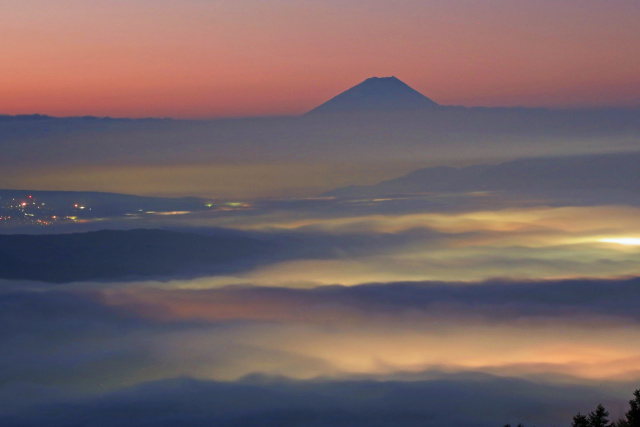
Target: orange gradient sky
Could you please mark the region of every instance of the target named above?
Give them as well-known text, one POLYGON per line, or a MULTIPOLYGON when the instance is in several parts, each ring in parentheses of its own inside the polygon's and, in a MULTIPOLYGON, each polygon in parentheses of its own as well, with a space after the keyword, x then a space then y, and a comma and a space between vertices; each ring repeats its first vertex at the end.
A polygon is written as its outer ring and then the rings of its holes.
POLYGON ((394 75, 437 102, 445 105, 581 107, 640 105, 640 26, 640 3, 636 0, 597 1, 593 0, 406 0, 401 2, 377 0, 259 0, 136 0, 8 0, 0 3, 0 36, 3 41, 0 74, 0 114, 32 114, 194 118, 301 114, 370 76, 394 75))

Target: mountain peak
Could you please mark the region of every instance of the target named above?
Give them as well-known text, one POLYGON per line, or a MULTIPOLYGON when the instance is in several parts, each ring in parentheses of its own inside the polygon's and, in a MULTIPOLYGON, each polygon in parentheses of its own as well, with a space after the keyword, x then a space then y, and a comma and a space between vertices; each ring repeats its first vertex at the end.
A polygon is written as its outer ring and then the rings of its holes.
POLYGON ((401 82, 399 79, 394 76, 384 77, 379 77, 376 76, 368 78, 362 83, 369 81, 394 81, 401 82))
POLYGON ((385 111, 412 110, 437 107, 439 105, 412 88, 394 76, 389 77, 372 77, 351 88, 312 110, 308 113, 320 113, 366 111, 385 111))

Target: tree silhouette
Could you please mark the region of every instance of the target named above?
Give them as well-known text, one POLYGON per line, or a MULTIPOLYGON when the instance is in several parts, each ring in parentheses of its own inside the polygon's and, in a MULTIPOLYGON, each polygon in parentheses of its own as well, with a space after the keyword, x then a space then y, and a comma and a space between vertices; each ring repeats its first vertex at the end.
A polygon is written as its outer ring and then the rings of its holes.
POLYGON ((636 389, 633 394, 635 398, 629 401, 630 408, 625 414, 626 418, 621 418, 616 422, 610 423, 608 419, 609 412, 605 410, 602 404, 598 405, 595 411, 590 412, 587 417, 579 412, 573 418, 572 427, 640 427, 640 389, 636 389))
POLYGON ((609 413, 603 406, 602 404, 599 404, 596 409, 596 410, 589 413, 588 418, 589 423, 589 427, 610 427, 611 425, 608 419, 609 413))
MULTIPOLYGON (((588 415, 584 415, 579 412, 573 417, 572 427, 640 427, 640 389, 636 389, 633 394, 635 398, 629 401, 630 408, 625 414, 625 418, 621 418, 615 422, 610 422, 608 418, 609 417, 609 413, 602 404, 599 404, 594 411, 588 413, 588 415)), ((511 424, 505 424, 504 427, 511 427, 511 424)), ((516 427, 524 427, 521 423, 516 427)))
POLYGON ((612 424, 613 427, 629 427, 629 425, 627 421, 625 419, 621 418, 618 421, 612 424))
POLYGON ((634 399, 629 401, 630 407, 629 411, 625 414, 626 418, 627 425, 630 427, 640 427, 640 389, 634 390, 634 399))
POLYGON ((588 420, 586 416, 580 413, 579 413, 573 417, 573 420, 572 427, 590 427, 589 421, 588 420))

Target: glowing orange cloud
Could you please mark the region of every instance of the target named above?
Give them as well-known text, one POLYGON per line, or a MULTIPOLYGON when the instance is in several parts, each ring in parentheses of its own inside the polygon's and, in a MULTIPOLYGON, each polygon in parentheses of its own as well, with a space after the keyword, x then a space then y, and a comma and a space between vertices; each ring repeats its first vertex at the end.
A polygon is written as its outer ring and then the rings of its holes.
POLYGON ((430 307, 422 311, 407 309, 401 312, 370 311, 329 299, 318 302, 303 295, 278 301, 278 293, 236 293, 231 288, 211 291, 140 289, 108 291, 103 296, 105 302, 156 320, 226 322, 224 327, 179 335, 179 346, 169 338, 165 349, 192 360, 177 367, 178 371, 205 378, 234 379, 257 370, 303 378, 319 375, 382 374, 439 369, 453 372, 471 370, 503 375, 531 375, 552 374, 587 379, 640 379, 638 370, 639 328, 625 319, 608 318, 602 315, 551 317, 541 315, 502 322, 492 322, 475 313, 465 313, 447 305, 430 307), (267 365, 254 354, 277 352, 278 356, 267 365), (223 362, 215 355, 224 348, 235 355, 223 362), (293 360, 296 366, 293 371, 286 367, 293 360))

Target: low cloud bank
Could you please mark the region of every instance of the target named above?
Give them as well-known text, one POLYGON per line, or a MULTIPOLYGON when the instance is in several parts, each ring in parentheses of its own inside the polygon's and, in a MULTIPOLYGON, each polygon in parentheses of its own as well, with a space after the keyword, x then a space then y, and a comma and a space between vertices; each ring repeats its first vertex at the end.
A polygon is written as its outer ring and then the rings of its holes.
POLYGON ((0 416, 0 422, 4 425, 49 427, 77 425, 138 427, 145 426, 217 426, 221 427, 252 426, 273 427, 304 426, 321 426, 422 427, 426 426, 451 427, 457 426, 486 427, 521 422, 527 425, 568 425, 574 412, 595 403, 604 402, 615 416, 622 412, 626 397, 633 388, 632 384, 580 385, 552 385, 505 377, 500 378, 481 374, 443 375, 432 380, 407 382, 362 380, 346 381, 296 381, 259 378, 247 379, 231 383, 175 379, 154 382, 98 396, 34 408, 28 412, 0 416))

